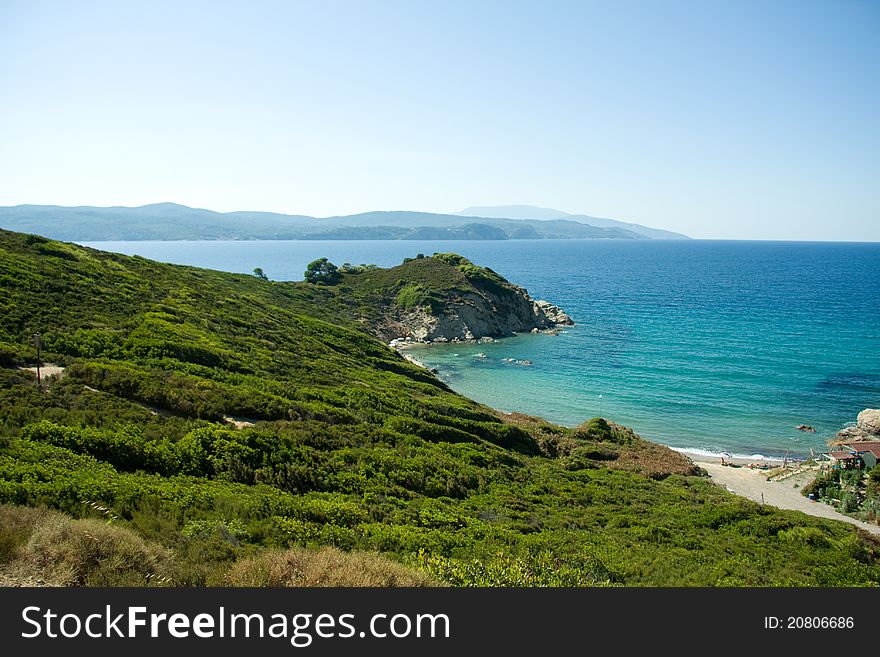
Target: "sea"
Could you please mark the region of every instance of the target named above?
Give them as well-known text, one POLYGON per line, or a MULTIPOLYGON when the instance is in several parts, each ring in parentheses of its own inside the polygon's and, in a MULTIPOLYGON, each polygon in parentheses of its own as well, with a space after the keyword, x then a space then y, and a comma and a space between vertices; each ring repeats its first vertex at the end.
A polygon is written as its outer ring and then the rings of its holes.
POLYGON ((631 427, 646 439, 707 455, 728 454, 749 457, 805 457, 828 449, 826 443, 864 408, 880 406, 880 243, 835 243, 680 240, 514 240, 506 241, 188 241, 84 242, 86 246, 168 262, 242 273, 261 267, 272 280, 302 280, 307 263, 324 256, 336 263, 394 265, 419 253, 455 252, 492 269, 529 291, 533 298, 557 303, 575 320, 558 335, 519 335, 487 344, 426 346, 411 351, 456 391, 501 410, 528 413, 571 427, 597 415, 631 427), (815 434, 798 430, 799 424, 812 426, 815 434))

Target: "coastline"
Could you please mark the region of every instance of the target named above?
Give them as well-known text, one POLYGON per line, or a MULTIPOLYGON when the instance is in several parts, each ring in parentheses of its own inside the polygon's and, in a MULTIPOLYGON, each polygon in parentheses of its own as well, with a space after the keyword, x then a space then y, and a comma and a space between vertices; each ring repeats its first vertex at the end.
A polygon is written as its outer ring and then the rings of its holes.
MULTIPOLYGON (((800 463, 809 459, 806 454, 796 454, 789 456, 770 456, 760 453, 755 453, 750 455, 733 453, 726 451, 713 451, 692 447, 679 447, 652 440, 686 456, 699 463, 718 463, 722 460, 740 466, 761 466, 767 469, 793 463, 800 463)), ((444 346, 456 344, 472 346, 481 344, 503 342, 507 337, 486 337, 478 339, 458 340, 422 341, 404 338, 398 338, 389 342, 388 346, 399 354, 407 361, 433 373, 438 375, 438 370, 412 355, 411 350, 427 349, 440 345, 444 346)), ((557 335, 565 332, 562 328, 537 330, 532 333, 548 335, 557 335)), ((499 408, 495 408, 500 412, 505 412, 499 408)))
MULTIPOLYGON (((818 471, 816 467, 802 467, 809 462, 806 458, 792 457, 773 457, 760 454, 743 455, 665 446, 685 456, 704 470, 711 481, 729 492, 757 503, 785 510, 798 511, 810 516, 845 522, 880 538, 880 526, 867 523, 839 512, 829 505, 809 499, 801 494, 802 488, 814 479, 818 471)), ((398 352, 408 361, 427 369, 428 367, 401 348, 396 348, 398 352)))
MULTIPOLYGON (((759 453, 749 455, 695 448, 686 448, 664 445, 688 458, 702 469, 713 483, 730 493, 750 500, 756 503, 786 510, 796 511, 815 517, 845 522, 880 538, 880 526, 870 524, 839 512, 830 505, 807 498, 801 492, 804 486, 812 482, 818 472, 818 468, 806 455, 782 456, 769 456, 759 453)), ((431 347, 434 343, 408 340, 395 340, 389 346, 407 360, 436 374, 437 371, 407 352, 414 347, 431 347)), ((463 344, 478 344, 482 342, 494 342, 503 338, 484 338, 480 340, 454 340, 463 344)))
POLYGON ((714 452, 692 448, 680 448, 666 445, 668 447, 686 456, 696 463, 722 465, 722 461, 737 466, 753 467, 750 469, 761 469, 777 467, 782 467, 788 463, 803 463, 806 459, 798 457, 770 457, 760 454, 747 455, 733 454, 726 452, 714 452))
MULTIPOLYGON (((389 341, 387 345, 409 361, 437 374, 457 391, 501 411, 515 411, 538 416, 564 426, 573 427, 595 415, 613 419, 628 415, 625 407, 606 408, 608 415, 601 412, 601 402, 589 409, 589 401, 595 401, 596 394, 580 392, 565 396, 569 390, 578 391, 578 382, 571 380, 571 363, 564 360, 567 346, 556 347, 556 338, 544 347, 544 340, 522 343, 517 340, 569 334, 568 327, 498 337, 467 340, 429 341, 401 338, 389 341), (506 364, 537 365, 533 384, 526 385, 523 378, 506 378, 498 367, 506 364), (534 402, 545 392, 562 389, 564 401, 552 410, 534 402), (547 371, 555 369, 556 358, 562 359, 561 367, 570 373, 568 378, 547 375, 547 371), (473 380, 487 385, 474 387, 473 380), (526 395, 529 403, 521 403, 526 395), (474 363, 482 367, 474 369, 474 363)), ((691 425, 682 432, 669 433, 675 419, 667 417, 665 426, 655 433, 650 426, 635 430, 645 438, 700 461, 719 462, 722 457, 737 464, 747 465, 755 462, 772 467, 782 464, 809 460, 811 449, 818 453, 827 450, 823 440, 809 441, 820 434, 805 434, 807 439, 796 445, 785 445, 772 440, 767 444, 743 440, 743 436, 755 434, 752 427, 727 427, 727 440, 717 439, 717 445, 706 444, 705 432, 694 435, 691 425)), ((628 426, 627 421, 615 420, 628 426)))
MULTIPOLYGON (((681 262, 713 263, 729 276, 741 275, 744 258, 761 268, 766 262, 790 274, 801 271, 804 259, 803 245, 692 240, 685 242, 521 241, 502 242, 434 243, 377 242, 369 246, 369 261, 381 267, 394 267, 415 251, 457 250, 473 262, 490 267, 539 296, 558 302, 576 321, 579 327, 563 340, 535 342, 532 355, 512 353, 514 348, 499 348, 506 356, 529 358, 535 362, 535 387, 522 384, 523 372, 512 372, 511 383, 520 397, 550 396, 562 413, 547 413, 555 420, 572 427, 583 418, 580 414, 600 392, 605 393, 604 411, 624 416, 629 408, 641 422, 641 433, 657 442, 686 449, 696 447, 745 455, 755 454, 809 456, 809 447, 826 452, 825 442, 852 419, 854 412, 876 403, 871 392, 876 383, 877 355, 860 336, 859 322, 848 321, 833 304, 822 303, 802 318, 794 312, 808 306, 804 287, 784 287, 784 297, 760 284, 760 277, 743 281, 757 308, 773 308, 784 324, 730 324, 728 334, 745 331, 725 352, 719 327, 701 303, 697 281, 681 262), (668 275, 677 281, 694 311, 682 338, 701 347, 697 354, 680 349, 668 322, 679 319, 678 312, 665 312, 655 303, 663 289, 662 281, 640 275, 646 264, 668 255, 668 275), (829 354, 825 361, 837 363, 834 368, 780 368, 780 382, 770 375, 783 355, 795 361, 796 353, 765 351, 776 329, 804 331, 798 343, 807 355, 816 344, 829 354), (583 380, 570 364, 559 361, 559 372, 547 383, 542 370, 555 367, 548 354, 584 358, 590 377, 583 380), (749 344, 767 357, 766 377, 741 352, 749 344), (725 379, 724 372, 735 366, 750 380, 748 387, 725 379), (632 327, 639 328, 642 344, 637 350, 627 345, 632 327), (722 384, 729 401, 717 400, 726 411, 716 413, 714 394, 722 384), (598 278, 611 262, 622 268, 618 277, 598 278), (817 427, 816 435, 792 431, 801 422, 817 427), (823 386, 819 406, 810 401, 814 385, 823 386), (791 392, 792 409, 776 403, 785 391, 791 392), (636 382, 644 389, 644 406, 637 406, 636 382), (673 389, 662 378, 670 374, 681 382, 673 389), (826 330, 843 338, 828 343, 826 330), (703 368, 706 357, 721 368, 703 368), (604 304, 598 313, 595 298, 599 292, 604 304), (675 427, 678 414, 684 418, 681 432, 675 427), (655 367, 658 355, 663 357, 663 369, 655 367), (683 401, 681 413, 673 407, 683 401), (651 322, 642 321, 650 310, 651 322)), ((325 255, 335 264, 364 261, 363 242, 207 242, 174 249, 175 242, 122 242, 111 249, 184 264, 247 273, 258 263, 276 280, 299 281, 308 262, 325 255)), ((848 263, 866 254, 838 250, 845 245, 809 245, 809 261, 828 263, 821 283, 841 291, 840 303, 853 306, 858 298, 847 292, 873 290, 873 274, 856 287, 848 263)), ((412 356, 439 370, 446 384, 473 393, 496 383, 493 368, 467 368, 467 361, 447 379, 446 363, 413 347, 412 356)), ((477 397, 492 407, 541 415, 544 409, 540 403, 530 403, 527 409, 505 401, 500 393, 507 382, 501 380, 489 397, 477 397)), ((720 309, 734 307, 739 293, 715 288, 720 309)), ((600 415, 598 402, 583 412, 600 415)), ((467 347, 463 351, 481 351, 483 346, 467 347)), ((871 250, 871 264, 880 255, 871 250)))

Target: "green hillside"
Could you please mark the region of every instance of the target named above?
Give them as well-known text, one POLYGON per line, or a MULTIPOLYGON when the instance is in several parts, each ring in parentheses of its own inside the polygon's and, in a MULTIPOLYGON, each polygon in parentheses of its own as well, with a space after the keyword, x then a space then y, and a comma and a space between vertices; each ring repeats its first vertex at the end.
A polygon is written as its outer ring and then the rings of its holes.
POLYGON ((351 266, 345 263, 340 271, 341 279, 328 293, 334 294, 335 303, 345 308, 342 314, 360 320, 360 324, 370 332, 383 320, 385 311, 392 306, 428 305, 438 313, 445 304, 453 304, 465 295, 479 295, 493 293, 511 297, 518 293, 515 287, 491 269, 475 265, 467 259, 456 254, 437 254, 429 257, 420 254, 415 258, 408 258, 400 265, 386 269, 370 266, 351 266))
POLYGON ((523 416, 504 416, 453 392, 429 373, 409 363, 369 334, 366 307, 413 284, 440 302, 474 277, 491 281, 498 275, 451 256, 413 261, 393 270, 350 270, 331 284, 283 283, 111 254, 0 230, 0 504, 51 508, 41 512, 0 505, 0 584, 16 573, 62 584, 195 585, 326 582, 480 585, 859 585, 880 583, 879 545, 850 526, 760 506, 729 494, 700 477, 684 458, 597 418, 572 430, 523 416), (37 364, 31 335, 41 333, 42 361, 65 369, 38 387, 30 367, 37 364), (366 578, 296 580, 283 572, 315 572, 340 565, 366 578))

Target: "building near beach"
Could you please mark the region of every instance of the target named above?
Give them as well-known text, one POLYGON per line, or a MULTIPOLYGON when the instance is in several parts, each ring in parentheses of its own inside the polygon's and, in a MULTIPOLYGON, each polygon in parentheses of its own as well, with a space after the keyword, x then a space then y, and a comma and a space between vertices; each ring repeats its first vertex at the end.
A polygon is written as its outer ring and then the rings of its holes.
POLYGON ((880 460, 880 441, 864 442, 855 442, 843 445, 844 450, 831 452, 827 455, 831 458, 831 464, 842 468, 861 467, 868 469, 874 468, 880 460))
POLYGON ((861 457, 865 467, 870 469, 875 467, 880 459, 880 441, 874 442, 866 442, 854 443, 846 446, 855 452, 861 457))
POLYGON ((848 469, 856 467, 861 467, 861 460, 856 452, 850 451, 833 451, 828 454, 830 458, 832 467, 838 467, 844 469, 848 469))

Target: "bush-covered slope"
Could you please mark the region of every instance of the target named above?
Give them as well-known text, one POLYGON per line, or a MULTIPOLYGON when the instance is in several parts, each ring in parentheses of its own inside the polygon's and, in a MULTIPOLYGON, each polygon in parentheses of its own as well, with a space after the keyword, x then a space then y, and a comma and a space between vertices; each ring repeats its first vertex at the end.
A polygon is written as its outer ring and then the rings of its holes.
MULTIPOLYGON (((125 583, 221 584, 229 572, 250 573, 251 564, 282 564, 302 557, 262 551, 333 545, 346 551, 379 551, 438 580, 458 585, 720 584, 787 585, 848 585, 880 582, 877 545, 848 526, 766 508, 732 496, 693 474, 689 462, 620 428, 597 420, 571 430, 528 417, 506 417, 459 395, 370 336, 356 319, 359 307, 387 287, 378 274, 344 277, 338 286, 275 283, 251 277, 166 265, 0 230, 0 503, 52 507, 76 518, 91 518, 135 532, 146 546, 114 534, 107 537, 161 556, 163 578, 133 572, 125 583), (31 370, 36 355, 29 336, 42 334, 42 360, 65 368, 61 374, 37 387, 31 370)), ((27 569, 27 540, 13 531, 0 535, 0 568, 27 569)))

